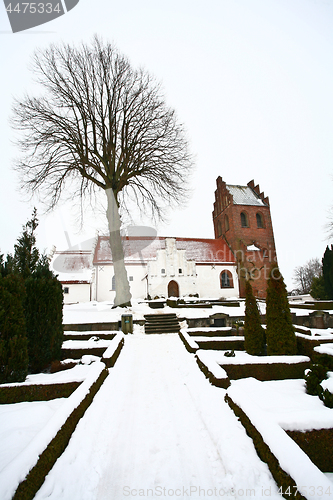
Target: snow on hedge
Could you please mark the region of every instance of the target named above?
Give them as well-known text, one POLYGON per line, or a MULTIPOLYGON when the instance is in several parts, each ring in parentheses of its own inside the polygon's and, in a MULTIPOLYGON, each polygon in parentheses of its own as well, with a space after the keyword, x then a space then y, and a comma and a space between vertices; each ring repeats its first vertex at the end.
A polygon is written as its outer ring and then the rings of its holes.
POLYGON ((69 416, 79 405, 89 392, 90 388, 100 375, 105 367, 104 363, 100 362, 94 362, 89 367, 89 371, 86 378, 78 388, 64 402, 47 422, 47 423, 17 456, 0 471, 0 496, 1 500, 10 500, 13 496, 20 482, 23 481, 28 473, 38 461, 39 455, 43 452, 50 442, 56 435, 58 431, 64 424, 69 416))
POLYGON ((325 407, 318 397, 305 394, 304 381, 300 380, 290 380, 261 382, 253 378, 248 378, 233 381, 227 392, 231 398, 245 413, 262 436, 264 440, 280 463, 281 468, 287 472, 295 481, 300 492, 309 500, 321 500, 325 498, 330 498, 333 491, 332 483, 328 479, 313 463, 301 449, 287 434, 284 429, 295 430, 308 430, 312 428, 332 427, 333 417, 333 410, 325 407), (330 495, 323 496, 323 491, 331 491, 330 495))
MULTIPOLYGON (((294 364, 306 362, 310 362, 310 358, 306 356, 294 355, 296 356, 284 356, 280 355, 272 356, 256 356, 250 355, 244 351, 234 351, 236 356, 232 357, 224 356, 224 351, 212 350, 208 350, 205 359, 207 360, 211 359, 213 361, 223 365, 228 364, 273 364, 277 363, 294 364)), ((239 339, 242 337, 237 337, 235 338, 239 339)))
POLYGON ((109 342, 108 348, 106 350, 103 354, 103 359, 110 359, 115 353, 120 343, 125 337, 123 333, 121 332, 117 332, 117 335, 110 341, 109 342))

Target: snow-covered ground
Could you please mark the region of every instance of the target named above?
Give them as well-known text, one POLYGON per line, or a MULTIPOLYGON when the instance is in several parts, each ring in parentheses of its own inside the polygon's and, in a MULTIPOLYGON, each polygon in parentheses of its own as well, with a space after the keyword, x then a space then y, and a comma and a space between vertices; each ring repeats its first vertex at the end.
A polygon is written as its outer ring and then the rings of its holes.
POLYGON ((210 385, 198 368, 193 355, 186 351, 178 335, 144 335, 137 334, 126 337, 124 348, 115 366, 97 394, 92 405, 78 425, 66 450, 49 474, 35 499, 106 500, 143 496, 152 498, 169 497, 191 498, 197 500, 205 496, 232 498, 243 498, 247 495, 257 499, 266 496, 268 491, 271 499, 280 499, 276 485, 266 465, 259 460, 252 442, 224 400, 225 391, 210 385))
MULTIPOLYGON (((125 344, 119 358, 77 427, 67 448, 48 475, 35 500, 98 500, 173 497, 201 500, 206 497, 231 499, 260 498, 281 499, 277 487, 266 464, 259 460, 251 440, 240 423, 224 400, 225 390, 211 385, 199 369, 194 355, 187 352, 178 334, 156 335, 143 335, 144 328, 134 324, 134 335, 125 335, 125 344)), ((304 381, 257 382, 254 378, 231 382, 228 392, 262 430, 279 450, 289 467, 303 474, 306 467, 308 484, 315 481, 318 493, 321 484, 327 488, 328 478, 311 465, 292 448, 283 449, 283 429, 305 429, 312 425, 333 426, 333 411, 325 408, 319 398, 305 394, 304 381)), ((34 420, 34 408, 40 408, 39 425, 47 427, 49 435, 52 422, 61 409, 60 401, 43 403, 26 403, 27 414, 16 405, 3 405, 4 417, 0 412, 0 438, 6 436, 3 447, 10 448, 11 437, 5 435, 9 424, 5 412, 18 408, 12 424, 13 448, 22 439, 22 447, 14 452, 19 454, 4 467, 0 466, 0 493, 8 490, 6 482, 19 475, 17 469, 19 464, 26 466, 32 449, 37 456, 36 437, 42 445, 44 430, 26 429, 26 437, 22 437, 25 431, 23 425, 14 425, 18 418, 20 422, 34 420)), ((64 306, 64 323, 90 323, 118 321, 125 310, 112 308, 108 303, 90 303, 64 306)), ((87 366, 79 365, 66 372, 33 376, 26 383, 45 383, 53 377, 52 383, 74 379, 84 380, 89 363, 97 358, 84 356, 87 366)), ((207 309, 164 309, 159 312, 177 312, 183 317, 204 317, 222 311, 232 315, 242 315, 242 305, 234 308, 218 306, 207 309)), ((134 319, 142 319, 145 314, 157 313, 145 304, 136 304, 128 312, 132 312, 134 319)), ((333 484, 328 494, 323 494, 321 499, 333 498, 333 484)), ((120 340, 114 339, 105 343, 111 348, 120 340)), ((325 382, 332 391, 333 377, 325 382)))
POLYGON ((38 401, 32 402, 24 402, 13 404, 4 404, 0 405, 0 471, 2 471, 14 458, 18 456, 37 435, 40 431, 47 423, 64 402, 64 398, 59 398, 51 401, 42 402, 38 401))

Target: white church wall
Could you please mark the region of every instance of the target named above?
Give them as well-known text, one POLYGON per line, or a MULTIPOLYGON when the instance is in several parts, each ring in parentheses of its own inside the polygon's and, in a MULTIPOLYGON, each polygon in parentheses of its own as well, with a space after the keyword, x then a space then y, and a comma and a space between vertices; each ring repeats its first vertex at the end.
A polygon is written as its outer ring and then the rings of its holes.
POLYGON ((216 264, 202 265, 204 264, 196 264, 197 276, 197 292, 200 297, 221 298, 225 298, 234 297, 239 295, 238 276, 237 277, 236 267, 232 265, 216 264), (220 283, 220 273, 225 270, 229 271, 231 273, 233 280, 233 288, 221 288, 220 283))
POLYGON ((89 302, 91 299, 91 285, 88 283, 73 283, 67 284, 62 284, 64 295, 64 304, 70 304, 80 302, 89 302))
MULTIPOLYGON (((96 266, 95 276, 96 284, 96 288, 94 300, 99 301, 114 301, 115 294, 115 290, 112 290, 112 279, 114 275, 114 270, 113 265, 108 264, 106 265, 102 265, 96 266)), ((132 265, 126 265, 127 274, 129 279, 130 289, 131 293, 134 298, 145 298, 147 293, 147 285, 145 277, 146 273, 146 265, 134 264, 132 265)))

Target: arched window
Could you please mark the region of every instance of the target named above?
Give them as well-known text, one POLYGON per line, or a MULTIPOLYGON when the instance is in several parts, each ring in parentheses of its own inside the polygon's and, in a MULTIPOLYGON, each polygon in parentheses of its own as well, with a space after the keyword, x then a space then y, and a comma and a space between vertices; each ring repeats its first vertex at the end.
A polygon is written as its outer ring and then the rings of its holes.
POLYGON ((114 291, 116 290, 115 278, 115 274, 112 278, 112 286, 111 290, 114 291))
POLYGON ((263 218, 262 214, 258 212, 256 215, 257 225, 258 228, 264 228, 263 218))
POLYGON ((217 226, 217 232, 219 238, 222 234, 222 227, 221 222, 219 219, 217 226))
POLYGON ((247 214, 245 212, 241 212, 240 217, 241 215, 241 227, 249 227, 247 214))
POLYGON ((233 288, 233 280, 232 275, 230 271, 224 270, 226 271, 222 271, 220 275, 220 287, 223 288, 233 288))
POLYGON ((225 231, 226 233, 229 229, 229 220, 228 215, 225 215, 224 221, 225 225, 225 231))

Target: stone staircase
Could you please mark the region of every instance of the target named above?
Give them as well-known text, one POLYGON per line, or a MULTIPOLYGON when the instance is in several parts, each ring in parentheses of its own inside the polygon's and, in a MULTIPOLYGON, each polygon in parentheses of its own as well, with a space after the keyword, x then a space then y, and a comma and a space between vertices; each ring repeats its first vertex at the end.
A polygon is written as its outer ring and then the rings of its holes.
POLYGON ((146 321, 145 324, 145 334, 154 334, 177 333, 180 331, 180 326, 176 314, 172 313, 166 314, 153 314, 144 316, 146 321))

